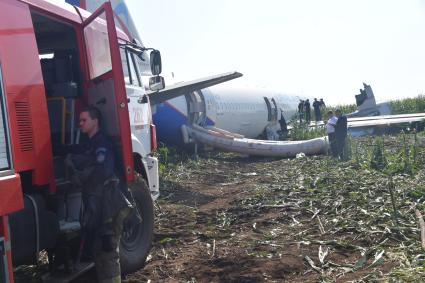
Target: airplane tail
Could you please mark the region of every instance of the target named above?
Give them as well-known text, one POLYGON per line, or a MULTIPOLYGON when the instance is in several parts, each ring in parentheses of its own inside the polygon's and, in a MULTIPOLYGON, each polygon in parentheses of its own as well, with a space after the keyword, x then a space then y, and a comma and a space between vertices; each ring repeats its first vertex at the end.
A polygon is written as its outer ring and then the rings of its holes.
POLYGON ((380 114, 379 110, 377 106, 376 102, 371 86, 364 83, 363 82, 364 89, 360 89, 360 94, 359 94, 355 96, 356 100, 357 110, 354 112, 350 113, 345 116, 349 117, 372 116, 375 116, 380 114))
POLYGON ((77 6, 89 11, 89 12, 93 12, 105 2, 110 1, 115 15, 116 24, 122 31, 126 33, 129 38, 138 42, 138 44, 143 46, 139 33, 128 10, 125 0, 84 0, 86 1, 78 0, 64 0, 69 4, 77 6))

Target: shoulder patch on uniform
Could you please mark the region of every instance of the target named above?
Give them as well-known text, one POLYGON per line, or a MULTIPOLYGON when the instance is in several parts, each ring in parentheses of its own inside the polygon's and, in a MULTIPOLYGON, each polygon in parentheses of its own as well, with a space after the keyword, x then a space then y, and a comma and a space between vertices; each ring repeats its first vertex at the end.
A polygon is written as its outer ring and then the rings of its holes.
POLYGON ((106 157, 107 149, 103 147, 100 147, 96 149, 95 153, 97 162, 99 163, 103 163, 105 161, 106 157))

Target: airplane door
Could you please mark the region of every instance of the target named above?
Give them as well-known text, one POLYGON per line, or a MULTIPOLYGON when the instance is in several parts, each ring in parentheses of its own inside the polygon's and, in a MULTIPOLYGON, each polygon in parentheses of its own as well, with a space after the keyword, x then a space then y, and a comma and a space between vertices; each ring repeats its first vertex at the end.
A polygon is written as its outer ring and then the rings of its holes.
POLYGON ((107 135, 113 138, 118 142, 121 151, 126 180, 131 182, 134 178, 134 167, 131 140, 131 134, 124 78, 121 62, 118 40, 114 21, 112 8, 110 2, 106 2, 101 6, 89 17, 83 23, 83 33, 86 50, 88 74, 87 83, 88 96, 87 101, 89 105, 93 105, 99 108, 102 113, 103 123, 102 128, 107 135))
POLYGON ((205 108, 206 124, 209 126, 215 125, 215 123, 217 119, 217 112, 218 104, 213 95, 212 96, 210 92, 204 90, 202 93, 205 100, 205 108))
POLYGON ((266 97, 264 97, 265 102, 267 107, 268 117, 268 121, 271 121, 272 119, 272 109, 271 104, 268 98, 266 97))
POLYGON ((190 98, 188 102, 189 116, 188 115, 189 120, 189 124, 199 124, 203 125, 205 123, 206 117, 205 113, 206 109, 204 96, 203 95, 201 91, 196 91, 190 94, 190 98))
POLYGON ((271 98, 271 102, 273 103, 272 112, 272 121, 277 121, 278 119, 278 109, 277 104, 274 98, 271 98))

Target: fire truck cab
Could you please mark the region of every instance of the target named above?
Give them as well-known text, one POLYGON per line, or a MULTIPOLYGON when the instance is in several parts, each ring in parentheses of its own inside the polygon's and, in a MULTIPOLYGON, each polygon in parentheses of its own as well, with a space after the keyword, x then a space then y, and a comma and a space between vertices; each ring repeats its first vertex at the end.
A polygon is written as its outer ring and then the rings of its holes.
MULTIPOLYGON (((120 250, 122 270, 127 273, 142 267, 149 251, 153 233, 153 201, 159 196, 158 161, 152 154, 156 148, 155 128, 152 124, 150 103, 141 79, 142 69, 149 68, 155 77, 161 72, 161 59, 158 51, 145 48, 131 41, 125 33, 116 28, 110 3, 105 3, 92 14, 84 10, 59 1, 25 0, 0 0, 0 99, 1 105, 0 128, 0 283, 13 281, 11 259, 14 265, 35 263, 41 250, 48 250, 50 269, 68 268, 76 258, 75 251, 79 241, 81 202, 81 192, 70 183, 63 162, 64 156, 54 154, 56 146, 79 143, 85 138, 78 131, 77 119, 82 106, 93 105, 101 110, 103 118, 102 129, 115 143, 119 162, 116 175, 130 188, 143 221, 136 227, 130 227, 123 233, 120 250)), ((151 80, 155 89, 163 88, 163 80, 159 76, 151 80)))

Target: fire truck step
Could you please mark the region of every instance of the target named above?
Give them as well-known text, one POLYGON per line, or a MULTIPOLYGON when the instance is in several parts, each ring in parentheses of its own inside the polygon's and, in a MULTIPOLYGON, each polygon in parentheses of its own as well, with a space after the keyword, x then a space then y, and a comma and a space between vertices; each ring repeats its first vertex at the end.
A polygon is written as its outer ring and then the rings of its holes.
POLYGON ((42 277, 42 282, 45 283, 67 283, 72 281, 84 273, 88 271, 94 267, 94 263, 92 262, 86 262, 82 263, 77 264, 79 265, 74 266, 74 269, 72 273, 67 273, 65 272, 61 273, 57 272, 53 273, 48 273, 42 277))

